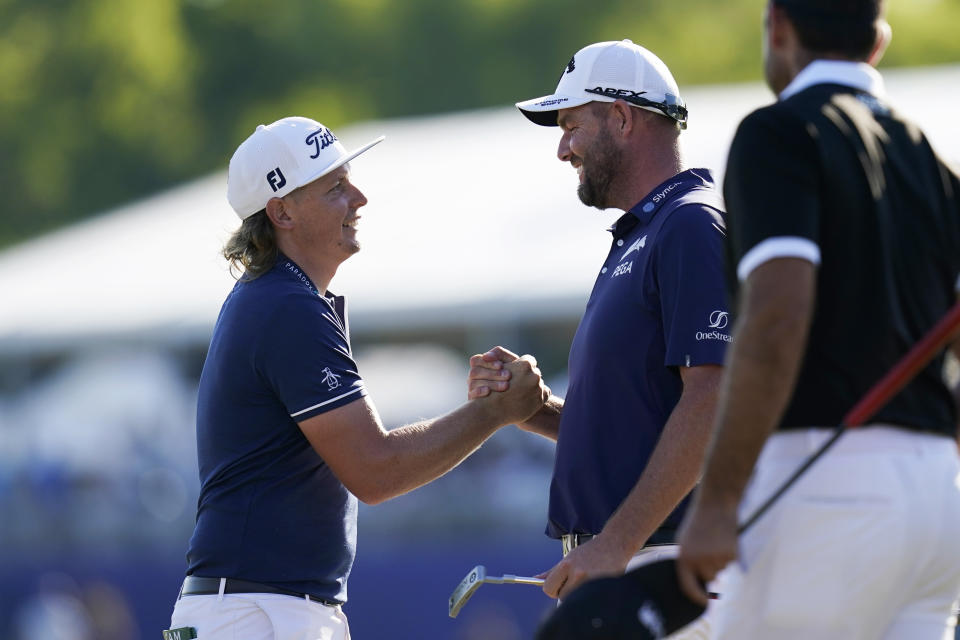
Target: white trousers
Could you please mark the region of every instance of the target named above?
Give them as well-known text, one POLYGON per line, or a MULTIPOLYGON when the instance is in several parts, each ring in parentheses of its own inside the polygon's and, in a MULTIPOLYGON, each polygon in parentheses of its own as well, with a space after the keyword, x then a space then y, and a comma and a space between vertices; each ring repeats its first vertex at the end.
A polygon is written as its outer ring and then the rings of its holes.
MULTIPOLYGON (((715 608, 715 601, 710 601, 707 611, 695 621, 671 635, 667 636, 664 640, 708 640, 712 639, 711 629, 715 624, 716 613, 715 608)), ((679 545, 657 545, 643 548, 631 559, 626 568, 627 572, 639 567, 659 560, 678 557, 679 545)), ((712 591, 716 589, 712 584, 711 586, 712 591)))
POLYGON ((193 627, 197 629, 198 640, 351 640, 346 617, 339 606, 330 606, 296 597, 276 594, 252 594, 198 595, 183 596, 177 601, 172 616, 170 628, 193 627))
MULTIPOLYGON (((724 588, 717 609, 715 637, 719 640, 951 640, 953 635, 952 605, 960 595, 960 461, 955 440, 877 425, 850 430, 740 539, 740 559, 721 574, 724 588)), ((773 435, 763 450, 741 506, 741 521, 753 512, 830 434, 829 430, 813 429, 773 435)))

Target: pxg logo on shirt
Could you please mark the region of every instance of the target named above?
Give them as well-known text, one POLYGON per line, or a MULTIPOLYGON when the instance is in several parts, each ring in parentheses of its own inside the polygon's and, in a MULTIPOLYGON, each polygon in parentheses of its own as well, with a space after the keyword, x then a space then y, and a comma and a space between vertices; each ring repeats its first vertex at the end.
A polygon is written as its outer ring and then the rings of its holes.
POLYGON ((711 340, 717 340, 725 342, 732 342, 732 337, 728 334, 722 331, 728 326, 729 320, 729 312, 721 310, 715 310, 710 315, 708 321, 708 327, 714 331, 702 332, 698 331, 695 335, 696 341, 711 340))
POLYGON ((338 138, 328 129, 322 127, 306 137, 305 142, 306 146, 314 145, 314 153, 309 157, 312 159, 319 157, 321 151, 334 143, 338 138))

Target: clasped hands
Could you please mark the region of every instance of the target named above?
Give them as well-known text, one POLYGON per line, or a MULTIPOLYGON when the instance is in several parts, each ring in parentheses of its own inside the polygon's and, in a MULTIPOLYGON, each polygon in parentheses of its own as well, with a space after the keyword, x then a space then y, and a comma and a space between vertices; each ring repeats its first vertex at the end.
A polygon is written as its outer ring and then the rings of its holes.
MULTIPOLYGON (((585 581, 602 576, 622 574, 631 554, 621 542, 608 535, 601 533, 592 540, 577 547, 555 566, 537 576, 544 579, 543 592, 553 598, 564 598, 585 581)), ((476 354, 470 358, 470 372, 468 378, 468 399, 475 399, 495 397, 508 392, 518 384, 516 364, 526 361, 534 373, 539 374, 534 357, 529 355, 520 356, 502 347, 498 346, 482 354, 476 354)), ((540 383, 544 392, 543 403, 550 397, 550 389, 540 383)))
POLYGON ((522 423, 538 412, 550 397, 551 391, 544 383, 535 358, 531 355, 520 356, 508 350, 498 346, 483 354, 474 355, 470 359, 470 370, 468 378, 468 399, 472 401, 484 402, 495 406, 500 413, 504 423, 522 423))

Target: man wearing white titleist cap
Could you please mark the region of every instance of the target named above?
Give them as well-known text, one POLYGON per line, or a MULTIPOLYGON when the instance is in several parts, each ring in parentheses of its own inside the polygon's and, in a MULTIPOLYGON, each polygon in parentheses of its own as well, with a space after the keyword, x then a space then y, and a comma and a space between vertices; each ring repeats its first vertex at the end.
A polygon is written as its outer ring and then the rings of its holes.
POLYGON ((196 527, 189 546, 187 574, 173 612, 167 639, 243 640, 347 639, 350 633, 340 605, 347 600, 347 580, 355 556, 357 499, 373 504, 401 495, 446 473, 477 448, 500 426, 524 420, 540 409, 549 394, 531 356, 510 365, 516 389, 510 393, 471 400, 443 416, 387 431, 383 427, 352 358, 345 301, 327 290, 340 264, 360 249, 357 227, 366 198, 352 182, 348 162, 383 138, 348 153, 330 129, 308 118, 290 117, 256 129, 236 150, 228 170, 228 200, 243 222, 223 250, 228 262, 244 271, 221 309, 200 380, 197 413, 198 460, 201 484, 196 527))
MULTIPOLYGON (((569 353, 569 388, 564 400, 552 395, 543 409, 520 427, 558 442, 551 490, 547 534, 562 541, 565 558, 545 574, 544 592, 563 599, 584 580, 621 573, 626 569, 674 553, 673 534, 698 475, 714 411, 717 383, 729 337, 723 263, 724 222, 721 202, 709 171, 683 167, 678 138, 687 121, 687 110, 667 66, 651 52, 626 40, 593 44, 577 52, 566 65, 554 94, 517 104, 523 115, 537 124, 562 128, 558 157, 579 172, 578 194, 583 203, 600 209, 618 208, 627 212, 612 226, 613 244, 601 268, 569 353)), ((471 398, 510 387, 499 369, 517 357, 500 347, 471 359, 471 398)), ((704 638, 709 634, 709 617, 681 631, 677 638, 704 638)))

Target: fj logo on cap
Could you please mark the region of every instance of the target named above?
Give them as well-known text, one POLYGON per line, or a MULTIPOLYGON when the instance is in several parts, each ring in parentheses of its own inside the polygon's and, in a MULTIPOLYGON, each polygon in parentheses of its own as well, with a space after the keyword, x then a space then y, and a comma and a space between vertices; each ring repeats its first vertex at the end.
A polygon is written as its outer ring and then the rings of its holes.
POLYGON ((279 167, 278 167, 266 174, 266 178, 272 190, 275 192, 286 185, 287 181, 279 167))
POLYGON ((339 139, 328 129, 321 127, 321 128, 307 136, 304 143, 309 146, 315 145, 314 153, 310 156, 312 160, 318 158, 321 151, 331 145, 339 139))

